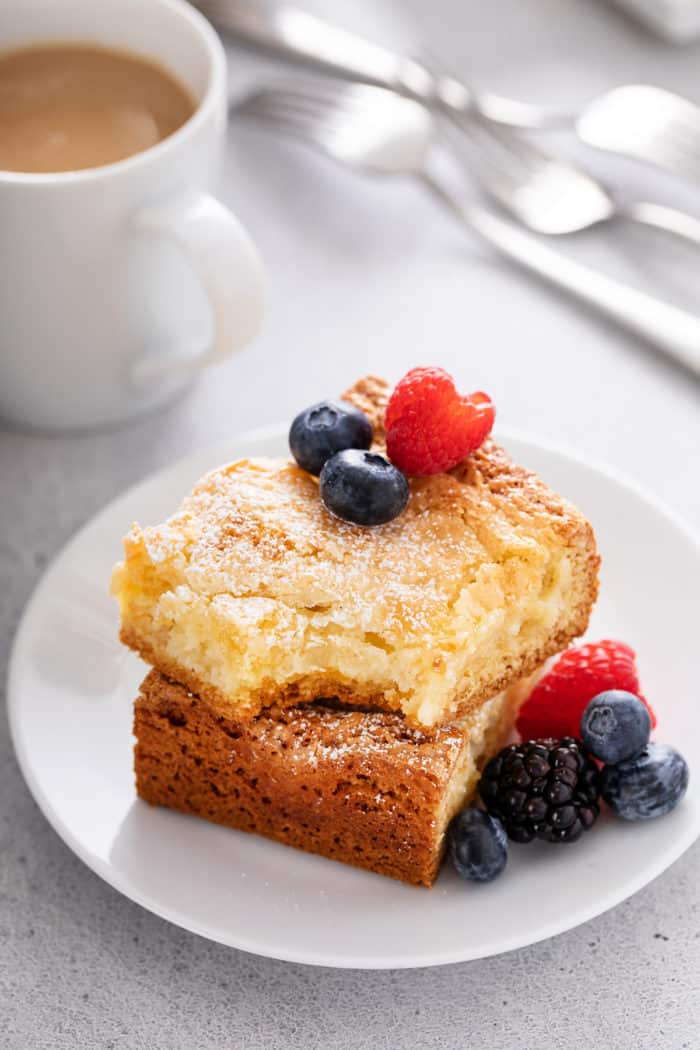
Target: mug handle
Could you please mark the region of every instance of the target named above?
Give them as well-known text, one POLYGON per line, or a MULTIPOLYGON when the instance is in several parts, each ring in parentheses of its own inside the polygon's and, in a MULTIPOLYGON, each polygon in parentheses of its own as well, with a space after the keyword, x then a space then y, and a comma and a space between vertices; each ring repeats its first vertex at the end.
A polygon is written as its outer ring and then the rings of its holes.
POLYGON ((192 189, 186 189, 175 193, 160 203, 146 206, 136 213, 132 221, 132 229, 161 235, 174 242, 183 253, 202 283, 213 314, 213 335, 210 345, 139 356, 131 365, 130 377, 133 384, 142 386, 161 378, 201 369, 243 347, 254 337, 260 327, 263 311, 263 270, 258 254, 248 234, 233 214, 210 194, 192 189))

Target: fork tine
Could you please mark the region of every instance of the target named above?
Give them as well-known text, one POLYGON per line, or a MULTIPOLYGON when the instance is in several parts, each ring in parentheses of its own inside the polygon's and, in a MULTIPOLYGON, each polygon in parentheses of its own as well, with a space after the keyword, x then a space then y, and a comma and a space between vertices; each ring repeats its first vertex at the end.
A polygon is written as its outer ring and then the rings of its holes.
POLYGON ((390 97, 392 92, 385 92, 380 88, 359 84, 332 80, 328 78, 296 79, 292 81, 273 82, 264 88, 262 93, 276 97, 292 98, 314 103, 324 103, 335 108, 339 107, 349 110, 365 110, 369 106, 376 104, 377 98, 385 94, 390 97))
POLYGON ((244 118, 276 125, 282 131, 302 137, 312 138, 317 121, 313 114, 288 105, 282 105, 279 101, 268 99, 263 96, 246 99, 241 105, 236 106, 236 115, 244 118))
POLYGON ((509 192, 518 186, 529 177, 532 167, 527 158, 526 154, 517 152, 511 140, 492 133, 492 129, 484 127, 479 121, 469 118, 457 127, 447 122, 443 133, 453 149, 459 157, 464 159, 466 166, 475 168, 481 179, 488 182, 492 190, 497 191, 509 192))
POLYGON ((649 85, 634 84, 617 88, 590 102, 584 109, 577 123, 577 130, 583 140, 596 147, 634 157, 678 174, 698 179, 700 175, 700 109, 694 104, 668 91, 649 85))
POLYGON ((268 94, 264 92, 258 95, 250 97, 241 104, 236 106, 236 111, 245 115, 253 113, 285 119, 305 120, 309 122, 314 122, 328 118, 332 115, 333 109, 330 105, 320 100, 293 97, 288 95, 278 94, 268 94))
POLYGON ((280 127, 288 124, 296 134, 312 139, 323 137, 323 148, 330 152, 354 129, 366 127, 368 114, 377 112, 384 102, 393 108, 397 103, 397 95, 372 86, 318 82, 307 83, 295 81, 253 93, 236 104, 234 110, 243 116, 274 122, 280 127))
POLYGON ((262 90, 243 99, 235 108, 236 115, 273 126, 281 132, 336 159, 338 152, 338 143, 341 137, 353 123, 351 115, 329 99, 320 98, 307 92, 293 91, 270 91, 262 90))
POLYGON ((250 95, 235 107, 238 112, 248 113, 254 111, 277 115, 281 119, 294 118, 317 122, 323 120, 330 120, 346 113, 346 108, 332 97, 296 89, 273 89, 262 89, 250 95))
MULTIPOLYGON (((457 153, 462 157, 468 151, 470 163, 481 169, 482 178, 488 168, 490 179, 497 177, 505 188, 511 190, 518 187, 524 180, 548 161, 538 148, 494 123, 487 123, 472 112, 466 112, 457 127, 454 121, 444 121, 443 133, 457 153), (465 142, 475 147, 469 151, 465 150, 465 142)), ((425 51, 420 56, 435 75, 443 79, 457 79, 451 70, 432 51, 425 51)))
POLYGON ((393 92, 370 86, 347 85, 343 86, 302 86, 296 81, 281 88, 260 92, 243 100, 235 108, 242 116, 265 121, 283 131, 288 131, 320 150, 345 167, 375 174, 418 174, 431 144, 434 122, 422 106, 393 92))
POLYGON ((458 122, 459 140, 453 136, 452 147, 467 169, 472 167, 483 190, 529 227, 537 231, 551 234, 572 232, 609 217, 615 205, 606 189, 585 171, 556 156, 552 156, 534 144, 512 132, 484 122, 477 117, 467 116, 458 122))
POLYGON ((249 111, 251 107, 263 104, 284 113, 305 114, 318 120, 352 120, 366 117, 368 103, 377 101, 371 96, 367 99, 362 88, 353 86, 336 86, 322 83, 318 85, 308 85, 293 83, 265 89, 255 92, 236 104, 235 108, 237 112, 249 111))

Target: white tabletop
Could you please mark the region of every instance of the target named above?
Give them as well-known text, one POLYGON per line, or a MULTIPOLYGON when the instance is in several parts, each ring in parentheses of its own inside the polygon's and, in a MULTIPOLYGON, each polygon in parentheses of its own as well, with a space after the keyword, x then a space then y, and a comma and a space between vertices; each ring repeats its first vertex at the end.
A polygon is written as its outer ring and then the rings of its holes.
MULTIPOLYGON (((251 229, 269 270, 269 315, 257 344, 207 375, 185 399, 137 427, 96 436, 51 438, 0 431, 0 659, 5 663, 20 611, 43 567, 75 529, 121 489, 182 454, 252 426, 289 418, 305 404, 339 391, 369 369, 394 379, 415 363, 440 363, 453 372, 464 389, 486 388, 493 396, 503 422, 556 440, 598 460, 606 460, 650 488, 700 529, 700 385, 652 352, 522 276, 457 230, 410 184, 364 181, 248 128, 233 128, 221 194, 251 229)), ((20 779, 3 721, 0 731, 0 1000, 9 1011, 10 1050, 96 1048, 260 1048, 505 1047, 563 1046, 566 1032, 584 1047, 695 1048, 700 944, 697 847, 634 899, 568 935, 507 956, 429 971, 362 973, 312 969, 249 957, 178 930, 122 898, 75 858, 45 823, 20 779)), ((533 100, 566 104, 623 81, 654 81, 700 100, 699 45, 680 50, 655 40, 601 2, 496 0, 404 0, 394 5, 320 0, 313 6, 396 44, 427 47, 476 83, 533 100)), ((562 249, 699 310, 697 254, 651 233, 614 227, 560 242, 562 249)), ((700 211, 700 194, 633 167, 594 156, 592 165, 644 193, 700 211)), ((278 70, 231 50, 231 80, 234 91, 278 70)))

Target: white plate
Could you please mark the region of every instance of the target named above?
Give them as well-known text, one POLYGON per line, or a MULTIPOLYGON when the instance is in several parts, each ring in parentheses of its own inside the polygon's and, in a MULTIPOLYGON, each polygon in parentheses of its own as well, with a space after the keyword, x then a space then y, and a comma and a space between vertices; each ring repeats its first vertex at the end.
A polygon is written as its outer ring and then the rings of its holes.
MULTIPOLYGON (((132 774, 131 703, 145 667, 117 643, 117 608, 106 592, 111 568, 120 553, 120 539, 132 520, 156 522, 171 512, 197 477, 220 460, 255 454, 280 454, 286 446, 282 430, 248 435, 192 457, 143 482, 108 506, 69 543, 44 576, 27 608, 15 642, 9 681, 9 709, 15 749, 30 790, 55 830, 85 863, 119 891, 162 917, 216 941, 267 956, 319 965, 372 968, 424 966, 474 959, 520 947, 564 931, 617 904, 656 877, 692 843, 700 831, 700 775, 691 778, 689 795, 672 815, 644 824, 629 824, 607 817, 576 846, 513 846, 506 874, 489 886, 468 885, 444 869, 433 891, 413 888, 260 839, 146 805, 135 798, 132 774)), ((516 434, 502 431, 500 436, 516 460, 537 470, 554 488, 574 500, 594 522, 603 556, 603 587, 589 636, 618 635, 638 649, 644 686, 659 714, 659 737, 682 748, 692 769, 700 771, 700 706, 697 699, 697 631, 700 584, 700 546, 687 530, 656 502, 610 472, 516 434)))

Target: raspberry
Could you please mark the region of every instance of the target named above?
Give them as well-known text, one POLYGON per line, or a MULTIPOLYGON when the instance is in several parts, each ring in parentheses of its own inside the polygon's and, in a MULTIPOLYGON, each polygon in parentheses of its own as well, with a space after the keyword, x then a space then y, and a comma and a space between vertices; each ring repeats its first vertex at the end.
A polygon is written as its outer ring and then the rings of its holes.
POLYGON ((516 723, 518 731, 524 739, 546 737, 580 736, 581 715, 591 699, 606 690, 621 690, 638 695, 649 711, 653 728, 656 724, 654 712, 641 694, 633 649, 621 642, 610 639, 571 648, 564 653, 545 676, 538 683, 521 709, 516 723))
POLYGON ((451 376, 441 368, 419 367, 411 370, 396 386, 389 400, 385 418, 387 451, 391 461, 405 473, 417 475, 428 475, 449 471, 482 445, 493 427, 495 410, 489 396, 479 391, 463 397, 456 390, 451 376))

